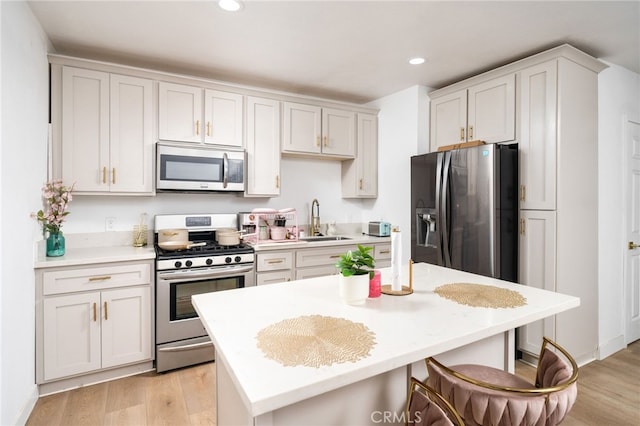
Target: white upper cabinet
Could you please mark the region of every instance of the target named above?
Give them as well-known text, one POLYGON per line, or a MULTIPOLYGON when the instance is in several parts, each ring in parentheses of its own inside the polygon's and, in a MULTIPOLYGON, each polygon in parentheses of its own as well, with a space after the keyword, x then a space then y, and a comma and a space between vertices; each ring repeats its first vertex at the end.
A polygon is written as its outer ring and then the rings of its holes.
MULTIPOLYGON (((153 116, 152 93, 153 85, 151 80, 79 68, 64 66, 61 72, 61 90, 55 87, 52 91, 61 95, 61 115, 54 115, 60 121, 54 120, 54 127, 60 127, 60 140, 54 144, 60 147, 59 164, 53 165, 68 185, 75 183, 74 189, 75 193, 98 193, 151 194, 153 190, 153 170, 152 163, 153 141, 152 128, 153 116)), ((54 76, 54 86, 60 82, 54 76)))
POLYGON ((158 108, 159 118, 159 139, 166 140, 190 142, 202 142, 203 136, 201 131, 202 123, 202 89, 198 87, 161 82, 160 81, 158 98, 159 100, 158 108))
POLYGON ((282 152, 286 154, 311 155, 339 158, 354 158, 356 154, 355 113, 350 111, 289 102, 283 102, 283 135, 282 152))
POLYGON ((519 73, 520 77, 519 103, 520 111, 519 149, 520 153, 520 208, 527 210, 556 210, 556 161, 557 61, 553 60, 523 70, 519 73))
POLYGON ((442 96, 433 95, 431 102, 431 151, 436 151, 438 147, 475 140, 482 140, 491 143, 511 141, 515 139, 515 75, 511 74, 481 83, 459 91, 442 96))
POLYGON ((202 143, 231 146, 240 148, 243 144, 243 95, 223 91, 204 89, 199 87, 163 82, 159 82, 159 108, 158 112, 159 136, 161 140, 202 143))
POLYGON ((352 160, 346 160, 342 162, 342 198, 377 198, 378 157, 378 146, 377 133, 378 125, 377 116, 371 114, 357 113, 357 157, 352 160))
POLYGON ((109 156, 111 169, 110 192, 116 192, 153 193, 153 149, 154 143, 152 126, 153 120, 152 90, 153 86, 150 80, 133 77, 112 74, 110 81, 110 152, 109 156))
POLYGON ((246 196, 279 196, 280 190, 280 102, 275 100, 255 97, 247 97, 247 145, 246 149, 247 155, 247 179, 246 196))
POLYGON ((235 93, 213 90, 205 90, 204 125, 204 142, 214 144, 232 146, 240 148, 243 146, 243 96, 235 93))

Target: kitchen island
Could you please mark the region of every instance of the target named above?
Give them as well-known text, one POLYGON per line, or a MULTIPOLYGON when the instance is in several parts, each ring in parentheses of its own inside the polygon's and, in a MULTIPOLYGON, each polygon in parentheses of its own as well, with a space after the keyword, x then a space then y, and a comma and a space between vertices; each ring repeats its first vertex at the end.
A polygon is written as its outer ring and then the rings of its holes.
MULTIPOLYGON (((514 330, 520 326, 578 306, 578 298, 427 264, 414 264, 413 269, 413 294, 406 296, 384 295, 368 299, 364 305, 352 306, 341 302, 338 292, 338 276, 330 276, 193 296, 193 303, 216 348, 217 411, 218 425, 333 425, 402 424, 409 375, 425 378, 424 358, 437 355, 443 362, 476 362, 513 371, 515 355, 514 330), (305 319, 311 317, 345 321, 363 328, 368 334, 354 337, 358 342, 373 338, 370 350, 356 360, 339 361, 326 365, 285 365, 272 354, 267 358, 264 343, 257 338, 265 331, 286 321, 305 319), (473 307, 442 297, 433 290, 450 283, 479 284, 496 289, 510 290, 524 299, 524 305, 516 307, 473 307)), ((381 269, 383 283, 389 283, 390 268, 381 269)), ((274 348, 286 351, 286 345, 274 348)), ((406 267, 404 277, 410 276, 406 267)))

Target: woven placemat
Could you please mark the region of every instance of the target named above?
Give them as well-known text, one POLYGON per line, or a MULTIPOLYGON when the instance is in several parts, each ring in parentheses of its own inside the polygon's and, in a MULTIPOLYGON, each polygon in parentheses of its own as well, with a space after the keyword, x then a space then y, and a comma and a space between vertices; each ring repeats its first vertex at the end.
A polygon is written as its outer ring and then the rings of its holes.
POLYGON ((267 358, 274 360, 285 366, 298 366, 319 367, 348 362, 355 362, 368 356, 375 343, 375 334, 362 323, 356 323, 346 319, 316 315, 311 315, 287 319, 263 328, 256 336, 257 346, 267 358))
POLYGON ((465 283, 450 283, 438 287, 433 291, 440 296, 460 304, 474 307, 497 308, 512 308, 526 305, 526 299, 518 292, 511 290, 488 285, 465 283))

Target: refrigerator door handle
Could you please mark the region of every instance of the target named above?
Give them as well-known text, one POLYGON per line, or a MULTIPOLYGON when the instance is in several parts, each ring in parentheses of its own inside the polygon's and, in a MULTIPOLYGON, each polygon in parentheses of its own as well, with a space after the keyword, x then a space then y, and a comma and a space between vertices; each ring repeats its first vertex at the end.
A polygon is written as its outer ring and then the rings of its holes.
POLYGON ((441 209, 442 248, 444 261, 444 266, 451 267, 451 259, 449 243, 449 225, 447 219, 448 219, 447 198, 449 179, 451 160, 451 152, 445 152, 444 160, 443 181, 441 189, 442 198, 441 209))
POLYGON ((440 222, 436 224, 437 251, 438 263, 439 266, 444 266, 444 262, 442 242, 442 231, 444 224, 441 208, 442 176, 443 162, 445 153, 437 153, 436 180, 436 185, 435 189, 436 191, 435 198, 437 221, 440 222))

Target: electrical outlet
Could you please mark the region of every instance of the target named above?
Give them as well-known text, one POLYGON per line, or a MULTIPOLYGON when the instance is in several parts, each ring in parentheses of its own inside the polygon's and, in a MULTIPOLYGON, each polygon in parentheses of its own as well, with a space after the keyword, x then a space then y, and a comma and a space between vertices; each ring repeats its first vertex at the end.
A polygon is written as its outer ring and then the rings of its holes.
POLYGON ((105 220, 105 230, 108 231, 115 231, 116 219, 115 217, 107 217, 105 220))

